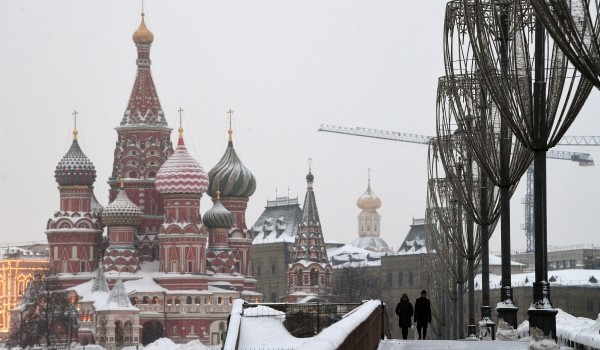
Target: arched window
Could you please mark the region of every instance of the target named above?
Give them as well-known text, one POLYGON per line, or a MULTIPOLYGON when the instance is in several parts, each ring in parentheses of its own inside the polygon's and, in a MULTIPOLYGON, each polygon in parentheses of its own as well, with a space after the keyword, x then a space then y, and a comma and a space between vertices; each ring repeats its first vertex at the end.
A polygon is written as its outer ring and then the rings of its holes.
POLYGON ((195 303, 196 305, 200 305, 201 303, 201 298, 199 297, 195 297, 195 303))
POLYGON ((178 297, 176 297, 175 300, 175 305, 180 305, 181 303, 181 299, 178 297))
POLYGON ((143 296, 142 300, 142 304, 148 304, 149 302, 149 297, 147 296, 143 296))
POLYGON ((190 296, 189 295, 186 299, 186 304, 191 305, 192 303, 192 297, 190 296))
POLYGON ((301 268, 297 268, 296 271, 296 285, 298 286, 302 286, 303 284, 303 280, 302 282, 303 277, 302 270, 301 268))
POLYGON ((310 270, 310 284, 311 286, 315 286, 318 285, 319 272, 318 269, 314 268, 310 270))
POLYGON ((156 296, 155 295, 152 299, 152 304, 158 304, 159 302, 159 298, 156 296))

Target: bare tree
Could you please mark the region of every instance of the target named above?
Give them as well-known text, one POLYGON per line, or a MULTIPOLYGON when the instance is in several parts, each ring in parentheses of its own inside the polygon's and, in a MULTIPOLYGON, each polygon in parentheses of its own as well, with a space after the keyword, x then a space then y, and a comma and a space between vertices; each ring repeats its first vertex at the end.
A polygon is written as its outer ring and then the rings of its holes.
POLYGON ((77 324, 77 314, 74 304, 70 302, 68 294, 60 284, 56 275, 46 271, 36 275, 34 279, 29 284, 25 294, 18 307, 20 318, 19 325, 9 334, 9 344, 13 346, 17 345, 22 347, 45 343, 48 347, 55 346, 61 332, 67 345, 71 342, 72 332, 72 327, 77 324))
POLYGON ((369 274, 367 267, 344 267, 336 272, 336 280, 333 294, 336 296, 336 301, 341 302, 360 302, 366 299, 380 299, 382 294, 382 288, 379 279, 375 276, 369 274))

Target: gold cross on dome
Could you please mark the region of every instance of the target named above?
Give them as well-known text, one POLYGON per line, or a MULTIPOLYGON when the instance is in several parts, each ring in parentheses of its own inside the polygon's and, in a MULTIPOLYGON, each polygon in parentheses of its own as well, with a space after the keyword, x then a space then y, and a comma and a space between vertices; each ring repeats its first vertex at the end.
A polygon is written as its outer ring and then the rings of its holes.
POLYGON ((72 113, 74 120, 74 128, 73 130, 74 140, 77 140, 77 133, 78 135, 77 126, 77 115, 78 113, 75 109, 73 113, 72 113))
POLYGON ((183 130, 182 125, 182 114, 184 110, 180 107, 178 110, 179 114, 179 130, 178 128, 179 134, 179 136, 181 139, 183 130))
POLYGON ((230 110, 226 113, 229 115, 229 128, 228 132, 229 136, 229 141, 232 141, 232 114, 235 112, 231 109, 228 109, 230 110))

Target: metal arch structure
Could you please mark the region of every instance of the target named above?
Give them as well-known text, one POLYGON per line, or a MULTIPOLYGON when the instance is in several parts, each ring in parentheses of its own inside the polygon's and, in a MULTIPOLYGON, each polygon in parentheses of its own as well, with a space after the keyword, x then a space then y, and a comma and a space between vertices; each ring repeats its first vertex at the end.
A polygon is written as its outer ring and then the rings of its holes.
MULTIPOLYGON (((532 162, 526 173, 526 194, 521 202, 524 206, 524 214, 525 222, 521 225, 521 229, 525 231, 526 241, 526 252, 533 252, 535 248, 534 231, 533 208, 534 202, 533 191, 534 165, 532 162)), ((555 150, 548 150, 545 157, 552 159, 568 160, 577 162, 579 166, 594 166, 594 161, 589 153, 570 152, 555 150)), ((563 139, 576 138, 574 137, 563 137, 563 139)))
MULTIPOLYGON (((377 129, 357 127, 355 128, 321 124, 318 130, 319 131, 387 140, 420 144, 428 144, 434 136, 429 136, 377 129)), ((527 170, 526 194, 522 201, 524 206, 525 218, 525 223, 521 225, 521 229, 525 231, 527 248, 527 252, 534 251, 533 199, 533 162, 527 170)), ((590 154, 586 153, 561 151, 557 150, 549 150, 546 154, 547 158, 552 159, 567 160, 576 162, 581 166, 594 166, 594 162, 590 154)), ((600 146, 600 136, 563 136, 557 145, 570 145, 600 146)))

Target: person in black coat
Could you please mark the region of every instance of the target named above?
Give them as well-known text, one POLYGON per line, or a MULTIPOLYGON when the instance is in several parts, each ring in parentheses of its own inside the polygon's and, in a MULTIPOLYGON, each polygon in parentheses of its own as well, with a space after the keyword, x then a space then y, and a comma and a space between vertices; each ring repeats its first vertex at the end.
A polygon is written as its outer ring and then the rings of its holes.
POLYGON ((430 302, 427 298, 427 293, 424 289, 421 293, 421 297, 416 300, 415 305, 414 319, 417 324, 417 328, 419 339, 424 339, 426 338, 428 323, 431 323, 431 309, 430 302))
POLYGON ((411 319, 413 315, 413 309, 412 305, 409 301, 407 294, 403 294, 400 301, 397 305, 395 311, 399 318, 399 326, 402 330, 402 336, 406 341, 408 334, 408 328, 410 328, 412 324, 411 319))

